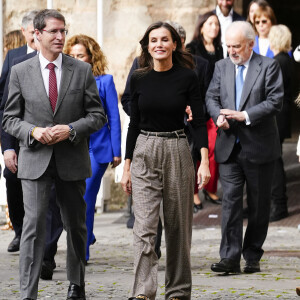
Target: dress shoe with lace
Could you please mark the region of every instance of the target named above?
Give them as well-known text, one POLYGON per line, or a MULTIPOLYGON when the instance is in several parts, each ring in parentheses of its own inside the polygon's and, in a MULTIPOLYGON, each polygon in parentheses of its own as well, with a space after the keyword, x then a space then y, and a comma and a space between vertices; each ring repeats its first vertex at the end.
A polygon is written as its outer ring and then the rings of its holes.
POLYGON ((202 203, 198 204, 196 204, 194 203, 193 208, 193 212, 195 213, 199 213, 197 212, 203 209, 203 207, 202 203))
POLYGON ((13 240, 12 240, 8 246, 8 247, 7 251, 10 252, 15 252, 19 251, 20 247, 20 244, 21 236, 15 236, 13 240))
POLYGON ((211 270, 215 272, 228 273, 240 273, 241 271, 240 267, 240 263, 231 259, 220 259, 222 260, 218 263, 215 263, 211 265, 211 270))
POLYGON ((142 300, 140 299, 145 300, 149 300, 151 299, 146 296, 141 294, 135 297, 131 297, 127 300, 142 300))
POLYGON ((85 294, 85 290, 84 286, 79 286, 73 283, 70 283, 68 290, 67 299, 86 300, 85 294))
POLYGON ((254 273, 262 271, 260 269, 260 265, 259 261, 246 261, 246 263, 244 269, 244 273, 254 273))
POLYGON ((44 260, 42 264, 41 272, 40 277, 41 279, 46 280, 52 280, 53 272, 53 271, 56 267, 56 264, 54 260, 52 261, 48 261, 44 260))
POLYGON ((220 198, 216 199, 216 200, 210 197, 207 191, 203 189, 203 193, 206 201, 210 201, 212 203, 217 205, 221 205, 222 203, 222 199, 220 198))

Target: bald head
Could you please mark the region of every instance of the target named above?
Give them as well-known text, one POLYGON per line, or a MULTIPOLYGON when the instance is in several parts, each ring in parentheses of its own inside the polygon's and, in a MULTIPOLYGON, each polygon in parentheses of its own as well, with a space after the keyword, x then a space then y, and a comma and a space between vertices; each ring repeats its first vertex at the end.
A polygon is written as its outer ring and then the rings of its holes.
POLYGON ((241 21, 237 21, 232 23, 228 28, 225 35, 226 44, 228 48, 229 57, 234 64, 241 65, 243 64, 250 58, 254 44, 255 36, 254 30, 248 22, 241 21))

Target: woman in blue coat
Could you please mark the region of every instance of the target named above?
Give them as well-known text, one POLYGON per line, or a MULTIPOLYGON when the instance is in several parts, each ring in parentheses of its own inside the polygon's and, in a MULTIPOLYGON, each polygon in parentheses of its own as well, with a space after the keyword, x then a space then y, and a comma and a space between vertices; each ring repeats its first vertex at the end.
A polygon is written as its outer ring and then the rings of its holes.
POLYGON ((118 99, 112 75, 104 74, 107 67, 107 61, 98 43, 92 38, 85 35, 75 35, 68 40, 65 49, 65 53, 75 58, 91 64, 93 73, 96 81, 101 101, 107 116, 107 123, 101 129, 90 136, 89 143, 89 148, 92 170, 92 177, 86 180, 86 192, 84 198, 87 205, 86 219, 87 231, 87 238, 86 261, 89 261, 89 246, 95 243, 96 239, 93 233, 94 217, 96 199, 100 186, 102 178, 110 162, 113 168, 120 164, 121 160, 121 132, 120 119, 118 107, 118 99))

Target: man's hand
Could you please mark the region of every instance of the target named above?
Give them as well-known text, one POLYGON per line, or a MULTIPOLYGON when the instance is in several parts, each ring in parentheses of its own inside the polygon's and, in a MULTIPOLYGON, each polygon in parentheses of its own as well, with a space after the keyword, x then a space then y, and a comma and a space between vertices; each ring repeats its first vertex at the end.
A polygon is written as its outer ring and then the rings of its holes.
POLYGON ((17 155, 15 151, 13 150, 6 150, 4 153, 4 161, 5 165, 12 173, 16 173, 17 171, 17 163, 18 165, 17 159, 17 155))
POLYGON ((233 119, 237 121, 241 122, 245 121, 245 116, 243 112, 227 109, 221 109, 220 112, 221 114, 225 115, 226 119, 233 119))
POLYGON ((229 124, 224 115, 220 114, 222 115, 218 115, 220 116, 218 117, 216 125, 220 128, 224 130, 226 130, 230 128, 229 124))
POLYGON ((191 107, 189 106, 187 106, 185 111, 188 116, 187 121, 190 122, 193 120, 193 115, 192 114, 191 107))
POLYGON ((40 127, 35 127, 32 133, 32 135, 34 138, 35 139, 43 144, 48 144, 53 141, 53 137, 52 128, 48 127, 44 128, 40 127))
POLYGON ((113 161, 111 162, 112 168, 114 168, 118 166, 121 162, 121 157, 113 157, 113 161))
POLYGON ((52 141, 49 142, 48 145, 52 145, 62 141, 68 139, 70 135, 70 127, 67 125, 56 125, 51 128, 52 137, 52 141))

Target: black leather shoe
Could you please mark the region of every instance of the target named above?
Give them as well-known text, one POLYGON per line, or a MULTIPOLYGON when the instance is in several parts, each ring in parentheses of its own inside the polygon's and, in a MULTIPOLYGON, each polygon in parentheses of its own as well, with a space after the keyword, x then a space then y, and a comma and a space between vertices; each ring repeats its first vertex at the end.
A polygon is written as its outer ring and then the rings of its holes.
POLYGON ((84 286, 79 286, 75 284, 71 283, 70 284, 68 290, 67 299, 85 300, 86 300, 85 294, 85 290, 84 286))
POLYGON ((246 263, 244 269, 244 273, 254 273, 262 271, 260 269, 260 265, 259 261, 246 261, 246 263))
POLYGON ((217 205, 221 205, 222 204, 222 200, 223 199, 219 198, 216 200, 215 200, 209 196, 209 195, 207 191, 203 189, 203 193, 206 201, 210 201, 212 203, 217 205))
POLYGON ((193 208, 193 212, 196 213, 200 210, 204 209, 203 208, 203 207, 202 203, 198 204, 195 204, 194 202, 193 208))
POLYGON ((236 261, 229 259, 221 259, 222 260, 218 263, 215 263, 211 265, 211 270, 215 272, 230 273, 240 273, 241 271, 240 267, 240 263, 236 261))
POLYGON ((41 275, 40 273, 40 278, 44 280, 52 280, 53 272, 53 271, 56 267, 56 265, 55 261, 48 261, 44 260, 42 264, 41 275))
POLYGON ((145 300, 149 300, 151 299, 146 296, 141 294, 135 297, 131 297, 127 299, 130 300, 141 300, 141 299, 145 300))
POLYGON ((19 251, 20 247, 20 242, 21 236, 15 236, 13 240, 10 243, 7 250, 9 252, 15 252, 19 251))
POLYGON ((273 211, 272 213, 272 210, 269 218, 269 222, 273 222, 278 221, 287 217, 288 217, 288 212, 286 211, 273 211))

